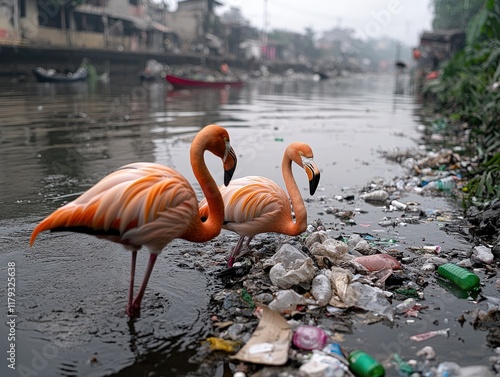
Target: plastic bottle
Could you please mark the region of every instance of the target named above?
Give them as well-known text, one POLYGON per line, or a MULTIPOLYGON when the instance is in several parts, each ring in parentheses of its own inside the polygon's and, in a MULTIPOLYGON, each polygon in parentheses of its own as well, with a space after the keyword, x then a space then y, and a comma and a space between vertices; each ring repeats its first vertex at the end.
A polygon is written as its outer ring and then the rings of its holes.
POLYGON ((321 349, 326 345, 328 337, 324 330, 318 327, 312 326, 303 325, 298 327, 295 331, 292 340, 294 345, 299 348, 304 350, 308 350, 321 349))
POLYGON ((397 209, 400 210, 406 210, 407 206, 405 203, 400 202, 396 200, 392 200, 394 201, 391 201, 391 205, 397 209))
POLYGON ((411 298, 411 297, 406 299, 395 307, 396 312, 400 314, 404 314, 405 313, 416 305, 416 301, 415 298, 411 298))
POLYGON ((349 359, 349 368, 356 376, 361 377, 381 377, 385 376, 385 371, 382 365, 368 354, 363 351, 359 350, 355 350, 349 354, 348 361, 349 359))
POLYGON ((454 176, 449 176, 444 178, 435 180, 430 182, 426 185, 424 186, 424 190, 434 189, 443 191, 445 190, 449 190, 455 187, 456 185, 456 181, 458 178, 454 176))
POLYGON ((457 363, 453 362, 441 362, 438 366, 436 372, 436 377, 452 377, 459 376, 460 372, 460 367, 457 363))
POLYGON ((461 288, 466 291, 478 290, 480 287, 480 280, 478 276, 472 272, 466 269, 456 265, 452 263, 447 263, 438 267, 437 272, 442 277, 451 281, 457 285, 461 288))

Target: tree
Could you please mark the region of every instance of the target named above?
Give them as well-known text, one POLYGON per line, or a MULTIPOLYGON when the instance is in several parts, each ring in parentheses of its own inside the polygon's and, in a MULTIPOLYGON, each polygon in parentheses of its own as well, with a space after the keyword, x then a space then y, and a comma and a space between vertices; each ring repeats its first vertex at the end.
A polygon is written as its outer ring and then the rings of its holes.
POLYGON ((465 30, 470 20, 483 8, 485 1, 483 0, 433 0, 432 5, 434 9, 434 17, 432 25, 434 30, 447 30, 454 29, 465 30))

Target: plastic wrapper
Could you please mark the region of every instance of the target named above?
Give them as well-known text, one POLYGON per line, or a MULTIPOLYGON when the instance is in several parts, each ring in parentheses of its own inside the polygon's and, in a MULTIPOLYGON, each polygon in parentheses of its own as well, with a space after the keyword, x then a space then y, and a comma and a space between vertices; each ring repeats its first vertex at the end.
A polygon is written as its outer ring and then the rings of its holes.
POLYGON ((400 262, 393 257, 388 254, 373 254, 375 255, 370 255, 359 257, 354 258, 352 261, 361 265, 369 271, 392 270, 396 270, 401 269, 400 262))
POLYGON ((352 288, 350 284, 352 279, 352 273, 348 270, 343 269, 339 267, 334 267, 329 271, 327 273, 331 281, 332 287, 332 297, 329 304, 336 307, 344 308, 353 306, 357 301, 357 294, 352 288))

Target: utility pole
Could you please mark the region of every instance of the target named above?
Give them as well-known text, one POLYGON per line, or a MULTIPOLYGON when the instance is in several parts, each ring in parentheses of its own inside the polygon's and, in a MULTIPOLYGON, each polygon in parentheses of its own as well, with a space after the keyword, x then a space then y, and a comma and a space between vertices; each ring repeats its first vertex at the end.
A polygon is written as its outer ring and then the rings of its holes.
POLYGON ((263 17, 263 27, 261 41, 262 45, 265 46, 267 45, 267 28, 268 20, 267 1, 269 0, 264 0, 263 17))

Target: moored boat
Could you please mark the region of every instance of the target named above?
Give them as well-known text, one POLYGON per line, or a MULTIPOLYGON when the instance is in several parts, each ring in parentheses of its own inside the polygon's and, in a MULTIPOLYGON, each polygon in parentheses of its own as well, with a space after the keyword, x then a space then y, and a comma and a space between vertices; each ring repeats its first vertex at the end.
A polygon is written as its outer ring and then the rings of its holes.
POLYGON ((88 76, 88 72, 86 68, 82 67, 78 68, 75 72, 64 73, 58 72, 52 69, 45 69, 41 67, 37 67, 32 70, 35 76, 39 82, 50 82, 54 83, 59 82, 68 82, 85 81, 88 76))
POLYGON ((237 80, 233 79, 229 80, 211 80, 207 79, 203 80, 192 79, 171 75, 167 75, 166 79, 175 89, 188 88, 216 88, 235 87, 239 87, 243 86, 244 82, 243 80, 237 80))

